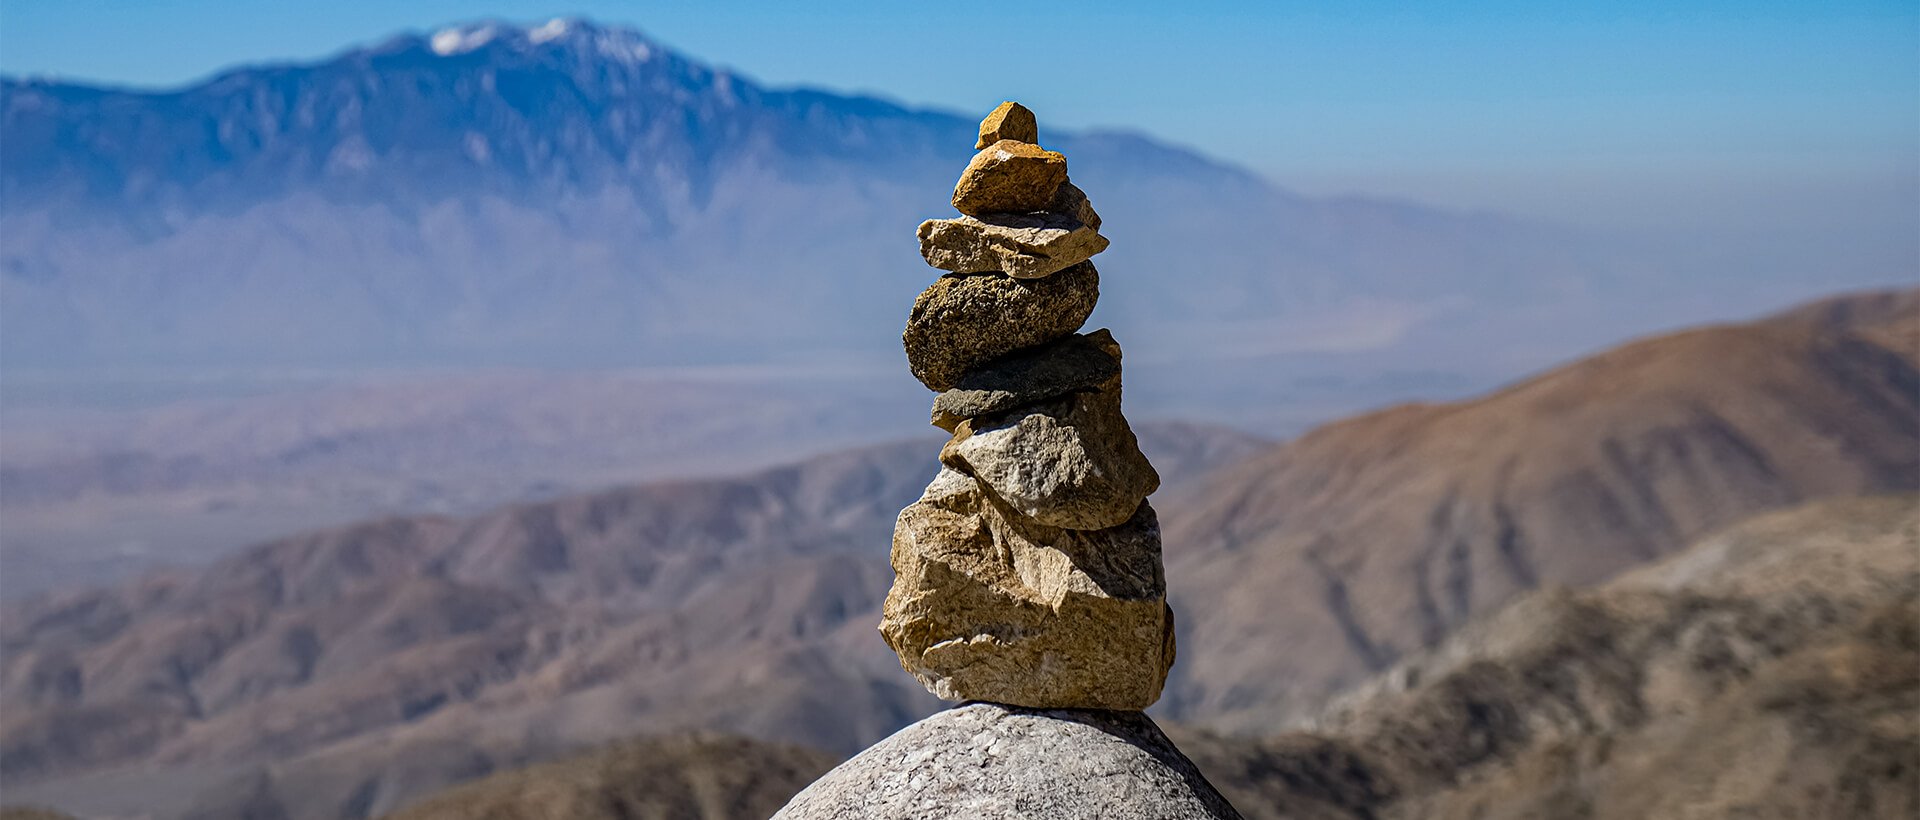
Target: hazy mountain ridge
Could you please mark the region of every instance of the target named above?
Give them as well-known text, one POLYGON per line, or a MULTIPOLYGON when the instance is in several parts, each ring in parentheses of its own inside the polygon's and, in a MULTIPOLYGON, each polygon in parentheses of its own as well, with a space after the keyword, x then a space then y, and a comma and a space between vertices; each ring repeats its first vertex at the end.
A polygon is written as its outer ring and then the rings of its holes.
MULTIPOLYGON (((0 285, 5 290, 9 361, 18 367, 362 365, 377 363, 648 364, 845 360, 845 351, 883 350, 918 285, 912 228, 922 218, 946 215, 952 167, 973 142, 971 118, 816 91, 771 89, 680 55, 633 31, 572 21, 557 29, 486 24, 404 36, 311 64, 242 68, 176 91, 150 92, 10 79, 0 83, 0 285)), ((1562 303, 1611 275, 1552 229, 1394 202, 1296 197, 1245 172, 1135 135, 1067 132, 1042 124, 1043 140, 1072 157, 1075 180, 1094 197, 1116 244, 1102 259, 1117 333, 1159 358, 1275 355, 1304 350, 1369 350, 1393 344, 1413 326, 1494 305, 1562 303), (1300 319, 1292 330, 1271 321, 1276 313, 1300 319)))
POLYGON ((475 514, 505 503, 566 495, 633 481, 733 474, 870 442, 916 435, 924 425, 925 398, 837 373, 751 379, 611 373, 494 373, 287 390, 272 395, 183 402, 161 408, 91 413, 55 410, 0 414, 8 445, 0 456, 0 528, 10 565, 0 587, 10 599, 53 586, 114 581, 155 565, 205 563, 246 545, 292 533, 392 514, 475 514), (890 424, 848 413, 851 404, 893 417, 890 424))

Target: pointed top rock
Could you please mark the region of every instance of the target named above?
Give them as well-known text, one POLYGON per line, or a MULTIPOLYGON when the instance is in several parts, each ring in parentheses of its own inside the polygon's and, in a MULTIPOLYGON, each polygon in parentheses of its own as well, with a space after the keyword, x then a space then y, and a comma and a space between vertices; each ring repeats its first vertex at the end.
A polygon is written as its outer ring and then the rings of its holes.
POLYGON ((1017 102, 1005 101, 993 110, 980 124, 976 149, 984 148, 1000 140, 1013 140, 1018 142, 1038 144, 1037 123, 1034 113, 1017 102))

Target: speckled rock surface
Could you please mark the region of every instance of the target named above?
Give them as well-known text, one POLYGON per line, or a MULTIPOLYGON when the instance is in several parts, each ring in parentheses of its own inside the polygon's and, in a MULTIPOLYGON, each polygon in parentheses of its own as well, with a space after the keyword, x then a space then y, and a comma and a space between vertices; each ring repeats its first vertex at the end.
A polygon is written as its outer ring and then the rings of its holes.
POLYGON ((995 108, 980 124, 975 149, 981 149, 1001 140, 1010 140, 1038 144, 1037 120, 1032 111, 1017 102, 1005 101, 995 108))
POLYGON ((816 781, 774 816, 779 820, 1012 820, 1222 820, 1241 817, 1146 715, 1136 712, 1025 709, 989 703, 972 703, 933 715, 877 743, 816 781))
POLYGON ((978 478, 995 496, 1016 511, 1044 525, 1079 530, 1100 530, 1126 522, 1143 500, 1159 486, 1159 476, 1140 450, 1115 394, 1095 391, 1074 394, 994 416, 985 416, 960 423, 941 453, 942 463, 978 478))
POLYGON ((1121 410, 1122 380, 1118 367, 1123 350, 1105 329, 1074 338, 1111 358, 1115 366, 1111 376, 1091 389, 1003 412, 959 421, 952 427, 953 437, 941 452, 942 463, 977 477, 999 501, 1046 526, 1091 530, 1115 526, 1128 519, 1143 499, 1158 488, 1159 476, 1139 448, 1137 440, 1121 410))
POLYGON ((951 202, 961 213, 973 215, 1032 212, 1045 209, 1055 198, 1062 184, 1067 181, 1067 162, 1063 154, 1043 149, 1036 144, 1008 139, 996 142, 978 151, 957 181, 951 202))
MULTIPOLYGON (((950 431, 963 419, 998 413, 1074 392, 1090 389, 1120 374, 1120 363, 1089 335, 1069 336, 1034 348, 1018 351, 969 371, 959 381, 958 385, 936 397, 933 410, 933 424, 950 431)), ((1096 332, 1102 339, 1111 338, 1106 330, 1096 332)))
POLYGON ((919 225, 918 234, 922 256, 933 267, 957 273, 996 271, 1018 278, 1041 278, 1088 259, 1107 248, 1110 242, 1091 227, 1063 213, 1034 213, 928 220, 919 225))
POLYGON ((910 368, 916 378, 934 391, 953 389, 966 370, 1020 349, 1041 344, 1075 332, 1083 325, 1098 300, 1099 274, 1091 263, 1082 263, 1043 279, 1024 280, 993 274, 942 277, 917 297, 902 337, 910 368))
POLYGON ((1157 700, 1174 657, 1173 624, 1165 599, 1158 521, 1150 505, 1144 503, 1120 526, 1094 532, 1046 527, 1004 506, 968 475, 949 469, 941 471, 920 499, 902 511, 893 536, 892 564, 897 576, 883 607, 880 631, 908 671, 937 696, 949 700, 984 700, 1040 708, 1144 709, 1157 700))
POLYGON ((1089 199, 1083 191, 1069 181, 1062 184, 1054 200, 1045 210, 1049 212, 1064 214, 1096 230, 1102 226, 1102 220, 1091 204, 1089 199))

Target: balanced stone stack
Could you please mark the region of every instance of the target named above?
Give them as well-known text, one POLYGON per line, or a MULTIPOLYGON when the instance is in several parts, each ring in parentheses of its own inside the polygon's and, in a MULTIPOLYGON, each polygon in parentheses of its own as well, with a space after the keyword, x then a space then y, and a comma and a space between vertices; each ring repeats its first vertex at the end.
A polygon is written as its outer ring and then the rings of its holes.
POLYGON ((1174 656, 1173 616, 1166 602, 1159 525, 1146 498, 1160 483, 1121 411, 1121 349, 1107 330, 1079 333, 1098 297, 1099 276, 1090 258, 1108 246, 1087 196, 1069 181, 1065 157, 1040 147, 1034 114, 1009 101, 982 122, 974 155, 951 198, 962 217, 925 221, 917 233, 927 263, 947 272, 917 298, 903 336, 910 369, 936 396, 931 421, 953 435, 938 456, 943 467, 921 498, 900 513, 891 548, 896 580, 885 602, 880 630, 907 670, 939 698, 974 702, 934 715, 871 747, 798 794, 776 817, 782 820, 878 820, 896 818, 1238 818, 1232 808, 1141 711, 1158 699, 1174 656))
POLYGON ((934 391, 933 423, 953 434, 939 455, 943 468, 923 496, 899 515, 891 556, 897 579, 886 603, 881 631, 906 668, 938 697, 1040 708, 1144 709, 1158 698, 1174 653, 1172 619, 1165 600, 1159 529, 1147 497, 1160 483, 1121 412, 1121 350, 1108 331, 1077 333, 1096 305, 1099 279, 1091 257, 1108 247, 1091 202, 1068 178, 1066 157, 1040 147, 1034 115, 1016 103, 1004 103, 981 124, 977 152, 957 183, 951 202, 963 216, 925 221, 918 230, 922 255, 945 274, 917 298, 903 336, 912 374, 934 391))

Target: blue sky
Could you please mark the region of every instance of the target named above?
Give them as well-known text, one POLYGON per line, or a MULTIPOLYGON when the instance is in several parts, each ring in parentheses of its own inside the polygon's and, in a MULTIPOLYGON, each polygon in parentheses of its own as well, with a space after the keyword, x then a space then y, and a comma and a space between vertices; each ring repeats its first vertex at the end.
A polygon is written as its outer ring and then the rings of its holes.
POLYGON ((1183 6, 1116 0, 1100 3, 955 3, 535 2, 206 2, 202 0, 6 0, 0 7, 0 71, 150 86, 178 85, 239 62, 315 58, 398 31, 486 17, 531 21, 568 14, 637 26, 672 47, 773 84, 874 92, 903 102, 975 112, 1011 96, 1037 109, 1046 125, 1136 128, 1248 166, 1286 185, 1313 193, 1369 192, 1609 226, 1738 228, 1764 234, 1774 223, 1870 219, 1911 227, 1920 190, 1920 2, 1613 2, 1586 7, 1565 3, 1196 3, 1183 6))

